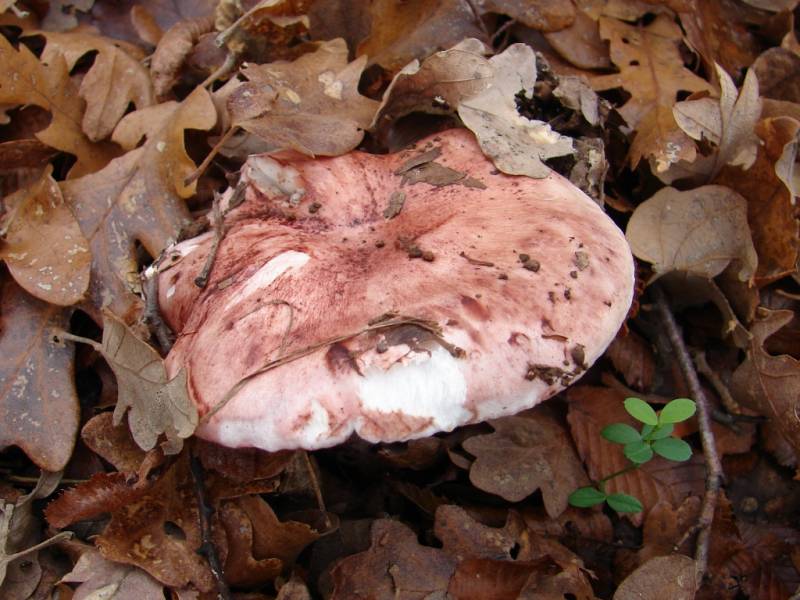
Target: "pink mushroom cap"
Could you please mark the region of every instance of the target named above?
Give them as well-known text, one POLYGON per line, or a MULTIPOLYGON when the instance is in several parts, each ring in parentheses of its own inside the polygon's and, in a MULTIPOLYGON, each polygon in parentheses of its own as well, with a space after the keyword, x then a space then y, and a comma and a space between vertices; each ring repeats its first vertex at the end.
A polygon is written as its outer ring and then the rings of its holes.
POLYGON ((541 180, 499 173, 483 154, 470 131, 459 129, 434 135, 397 154, 380 156, 357 152, 333 158, 313 159, 293 155, 249 157, 239 185, 245 201, 227 214, 224 235, 205 290, 194 285, 214 239, 213 231, 173 246, 159 268, 159 302, 163 316, 178 337, 166 360, 170 376, 186 369, 190 394, 202 416, 198 436, 231 447, 253 446, 270 451, 296 448, 313 449, 337 445, 354 433, 371 442, 403 441, 522 411, 554 395, 579 377, 604 351, 624 321, 633 296, 634 263, 624 235, 598 205, 556 172, 541 180), (465 175, 453 184, 436 185, 419 180, 442 174, 441 165, 465 175))

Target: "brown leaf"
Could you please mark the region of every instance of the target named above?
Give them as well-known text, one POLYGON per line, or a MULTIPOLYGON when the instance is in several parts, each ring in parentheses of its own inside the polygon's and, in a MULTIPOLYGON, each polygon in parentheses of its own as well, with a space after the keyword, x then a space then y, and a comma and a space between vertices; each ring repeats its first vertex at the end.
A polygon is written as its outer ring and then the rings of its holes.
POLYGON ((46 519, 52 527, 63 528, 73 523, 117 510, 140 498, 145 490, 135 488, 128 480, 130 475, 120 472, 99 473, 74 487, 66 490, 57 498, 48 505, 45 511, 46 519))
POLYGON ((229 448, 203 440, 197 439, 194 448, 195 453, 200 460, 204 469, 214 471, 233 482, 245 483, 263 479, 269 479, 279 476, 293 459, 294 451, 288 451, 271 453, 255 448, 229 448))
POLYGON ((561 30, 571 25, 575 18, 575 7, 570 3, 555 3, 548 0, 478 0, 477 4, 482 13, 494 13, 507 16, 525 26, 535 30, 544 31, 556 31, 561 30))
POLYGON ((159 98, 165 97, 179 78, 179 72, 186 58, 190 53, 202 34, 213 31, 214 20, 212 16, 181 21, 165 32, 152 56, 150 69, 155 93, 159 98))
POLYGON ((132 473, 136 473, 145 457, 145 453, 135 442, 128 427, 121 424, 116 427, 113 423, 113 416, 111 412, 103 412, 91 418, 83 427, 81 431, 81 437, 84 443, 94 452, 113 465, 117 470, 132 473))
POLYGON ((696 523, 700 513, 700 498, 694 496, 686 498, 680 506, 674 507, 667 502, 660 502, 653 507, 644 522, 642 547, 638 552, 636 557, 638 566, 655 557, 668 555, 673 552, 673 548, 696 523))
POLYGON ((70 71, 82 57, 91 52, 97 52, 92 66, 82 79, 78 94, 86 103, 86 110, 82 122, 82 129, 89 139, 96 142, 110 136, 114 128, 132 104, 139 110, 154 103, 154 94, 148 73, 141 63, 146 54, 138 47, 121 41, 82 31, 73 31, 68 33, 44 32, 47 43, 42 55, 42 61, 49 64, 57 60, 59 54, 63 56, 70 71))
POLYGON ((753 243, 746 234, 748 230, 746 200, 732 189, 718 185, 707 185, 684 192, 671 187, 664 188, 637 207, 628 224, 626 235, 635 256, 653 264, 653 269, 657 275, 677 270, 712 279, 732 264, 741 281, 748 281, 756 272, 757 258, 753 243))
POLYGON ((370 5, 371 28, 369 37, 358 46, 357 56, 369 56, 369 64, 378 64, 390 72, 396 72, 415 59, 421 59, 442 48, 448 48, 468 37, 481 37, 483 31, 477 26, 475 15, 467 0, 412 0, 400 3, 390 0, 377 0, 370 5))
POLYGON ((21 448, 35 464, 49 471, 60 471, 70 458, 77 434, 79 415, 78 399, 74 386, 73 348, 52 341, 56 330, 68 327, 70 313, 62 308, 47 304, 30 296, 8 278, 1 278, 0 283, 0 418, 0 447, 15 445, 21 448))
MULTIPOLYGON (((586 386, 573 386, 567 393, 569 408, 567 419, 579 454, 585 463, 591 479, 595 481, 623 469, 630 464, 623 454, 621 446, 605 440, 599 433, 605 426, 619 421, 635 427, 636 423, 624 410, 623 401, 626 394, 611 389, 586 386)), ((657 457, 637 469, 609 480, 605 485, 607 493, 621 492, 637 497, 645 507, 643 513, 631 516, 631 520, 636 524, 640 524, 643 518, 659 502, 664 500, 677 508, 687 496, 702 494, 704 487, 704 468, 702 458, 696 455, 687 462, 677 463, 657 457)))
POLYGON ((695 571, 696 567, 694 560, 684 555, 675 555, 652 558, 627 577, 617 589, 614 595, 614 600, 660 600, 667 597, 673 600, 693 600, 697 587, 695 571))
POLYGON ((694 145, 677 126, 671 111, 680 91, 712 91, 709 84, 684 67, 679 48, 682 37, 681 29, 668 15, 660 14, 646 26, 634 26, 615 19, 600 17, 600 37, 610 41, 612 60, 621 73, 594 77, 591 81, 594 88, 601 91, 623 86, 632 96, 619 110, 629 126, 636 132, 630 151, 630 162, 634 168, 643 157, 649 158, 654 164, 656 172, 665 170, 680 159, 691 162, 696 154, 694 145))
POLYGON ((274 580, 284 569, 283 561, 276 557, 256 557, 253 547, 253 523, 247 514, 240 506, 238 501, 230 501, 222 503, 218 512, 218 517, 228 539, 228 550, 224 566, 225 578, 228 583, 241 587, 252 587, 261 586, 274 580))
POLYGON ((25 104, 39 106, 52 114, 52 119, 48 127, 35 135, 38 139, 49 146, 76 155, 77 162, 69 174, 75 177, 96 171, 106 165, 113 155, 110 145, 92 143, 84 134, 81 127, 84 111, 84 104, 69 77, 66 61, 59 55, 48 64, 41 63, 23 44, 16 51, 4 36, 0 37, 0 104, 15 106, 25 104))
POLYGON ((127 115, 116 128, 114 138, 127 148, 134 148, 143 135, 147 136, 146 144, 111 162, 103 171, 61 184, 64 197, 78 219, 84 234, 91 244, 93 260, 90 299, 96 310, 104 306, 130 323, 141 301, 132 293, 138 289, 138 267, 135 257, 135 242, 139 241, 152 256, 157 256, 177 234, 190 215, 181 201, 195 192, 195 184, 185 185, 184 179, 197 168, 184 149, 183 141, 185 129, 210 129, 217 120, 214 107, 206 90, 198 88, 181 103, 171 102, 147 108, 127 115))
POLYGON ((506 600, 521 597, 520 593, 531 578, 538 579, 555 573, 558 569, 552 561, 546 558, 535 561, 502 561, 478 558, 462 560, 458 565, 447 589, 448 597, 457 600, 506 600))
POLYGON ((433 594, 444 595, 457 561, 439 549, 419 545, 415 534, 406 526, 394 520, 381 519, 375 521, 372 527, 372 543, 368 550, 342 559, 331 570, 333 585, 331 600, 370 600, 374 598, 403 598, 421 600, 433 594))
POLYGON ((461 507, 456 505, 443 505, 436 508, 434 531, 437 538, 442 541, 444 551, 460 561, 466 558, 483 558, 497 560, 512 560, 512 551, 517 543, 514 535, 506 527, 502 528, 489 527, 475 520, 461 507))
POLYGON ((470 470, 470 481, 478 488, 498 495, 511 502, 521 501, 538 489, 542 490, 545 507, 550 517, 555 518, 567 508, 569 493, 587 484, 586 476, 564 430, 552 416, 542 410, 535 409, 522 416, 508 417, 490 422, 495 433, 469 438, 463 442, 463 448, 476 457, 470 470))
POLYGON ((798 224, 793 197, 797 192, 793 170, 797 147, 797 135, 800 130, 800 122, 788 117, 762 119, 756 128, 756 132, 763 142, 759 149, 755 164, 746 171, 735 168, 724 168, 715 182, 731 187, 747 199, 747 218, 759 260, 756 276, 758 285, 764 285, 794 272, 798 256, 798 224))
POLYGON ((52 304, 67 306, 79 302, 83 297, 89 285, 91 258, 89 245, 69 207, 65 204, 58 185, 47 169, 39 182, 4 199, 8 212, 0 222, 0 230, 6 233, 0 244, 0 258, 4 260, 15 280, 30 294, 52 304))
POLYGON ((758 74, 761 94, 766 97, 796 103, 800 102, 800 56, 789 50, 782 48, 770 48, 760 55, 752 65, 753 70, 758 74))
POLYGON ((175 454, 181 450, 184 439, 193 434, 198 422, 198 414, 195 406, 189 396, 185 372, 181 371, 174 378, 169 379, 164 361, 152 347, 140 339, 120 320, 108 311, 104 316, 103 340, 101 345, 89 340, 81 340, 93 346, 108 362, 115 374, 119 392, 113 418, 114 425, 120 425, 127 410, 129 427, 136 443, 144 450, 154 449, 160 435, 165 434, 167 441, 161 444, 165 454, 175 454))
POLYGON ((615 369, 621 373, 628 385, 642 391, 647 391, 652 387, 655 368, 655 358, 651 346, 638 334, 629 330, 625 335, 620 332, 606 351, 606 355, 612 363, 615 369))
POLYGON ((65 575, 61 581, 72 583, 80 583, 72 600, 88 600, 92 598, 113 598, 117 600, 162 600, 164 596, 164 589, 162 585, 145 572, 137 568, 109 561, 102 557, 98 550, 89 550, 80 557, 71 572, 65 575))
POLYGON ((609 69, 612 65, 609 54, 608 43, 601 38, 599 32, 598 21, 579 8, 575 15, 575 20, 569 27, 556 31, 545 33, 544 37, 560 56, 575 66, 584 69, 609 69))
POLYGON ((378 107, 378 103, 358 94, 358 82, 367 60, 363 57, 347 64, 347 46, 342 39, 321 43, 315 52, 304 55, 291 63, 274 63, 263 65, 248 65, 241 71, 248 81, 237 88, 229 98, 228 105, 234 124, 262 138, 274 149, 293 150, 312 156, 317 155, 333 156, 348 152, 359 144, 378 107))
POLYGON ((778 430, 794 448, 796 461, 797 454, 800 450, 800 417, 798 417, 798 398, 800 394, 800 362, 789 355, 771 356, 762 348, 766 339, 790 321, 794 314, 790 311, 768 311, 762 308, 760 316, 751 327, 752 340, 745 360, 733 374, 731 382, 731 392, 736 400, 768 417, 778 430))

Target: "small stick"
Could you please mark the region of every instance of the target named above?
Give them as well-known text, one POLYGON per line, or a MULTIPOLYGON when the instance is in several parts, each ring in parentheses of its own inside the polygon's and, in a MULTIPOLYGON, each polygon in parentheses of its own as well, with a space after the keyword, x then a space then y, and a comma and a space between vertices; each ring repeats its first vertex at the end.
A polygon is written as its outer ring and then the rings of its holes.
POLYGON ((656 306, 686 382, 698 408, 698 420, 706 465, 706 489, 697 524, 688 532, 677 546, 681 545, 689 536, 699 531, 696 545, 695 554, 697 581, 702 581, 707 569, 711 527, 713 520, 723 475, 720 459, 716 449, 714 436, 711 427, 711 409, 701 385, 690 356, 664 292, 660 287, 654 286, 653 293, 656 300, 656 306))
POLYGON ((219 152, 221 148, 238 130, 238 126, 233 125, 229 128, 220 138, 198 167, 189 175, 184 180, 184 185, 188 186, 198 179, 202 175, 219 152))
POLYGON ((729 413, 734 414, 740 413, 741 409, 737 402, 733 398, 728 388, 713 370, 708 363, 704 352, 697 350, 692 352, 692 357, 698 373, 702 374, 712 385, 719 396, 722 403, 725 408, 729 413))
POLYGON ((211 214, 210 223, 214 230, 215 236, 206 259, 204 266, 200 274, 193 280, 196 286, 203 289, 207 286, 208 280, 215 261, 219 246, 225 234, 225 230, 224 217, 220 209, 221 196, 215 193, 211 214))
POLYGON ((331 526, 332 526, 327 512, 324 500, 315 470, 308 452, 304 450, 301 450, 308 473, 317 502, 319 509, 323 513, 326 530, 330 530, 331 526))
POLYGON ((174 336, 168 325, 164 321, 159 310, 158 297, 158 270, 156 265, 156 272, 150 277, 145 276, 143 290, 145 298, 144 319, 158 342, 163 353, 167 354, 170 350, 174 342, 174 336))
POLYGON ((210 519, 214 511, 208 504, 205 497, 204 476, 203 468, 198 458, 192 454, 190 461, 190 468, 198 506, 199 523, 202 543, 197 553, 205 557, 216 583, 218 600, 232 600, 232 595, 224 579, 224 573, 214 545, 210 537, 210 519))

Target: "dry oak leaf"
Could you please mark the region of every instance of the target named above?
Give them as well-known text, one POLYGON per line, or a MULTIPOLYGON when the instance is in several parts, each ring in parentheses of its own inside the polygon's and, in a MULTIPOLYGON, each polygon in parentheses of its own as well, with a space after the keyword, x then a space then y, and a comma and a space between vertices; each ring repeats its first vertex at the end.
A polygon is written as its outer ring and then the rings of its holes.
POLYGON ((12 445, 20 447, 36 465, 49 471, 60 471, 70 459, 77 434, 79 422, 79 405, 74 383, 74 350, 52 340, 55 331, 69 326, 70 312, 63 308, 48 304, 30 296, 9 278, 3 276, 0 280, 0 448, 12 445))
POLYGON ((60 581, 68 583, 80 583, 72 596, 72 600, 100 600, 113 598, 115 600, 164 600, 164 589, 162 585, 148 574, 138 568, 106 560, 98 551, 92 549, 81 555, 71 572, 67 573, 60 581))
POLYGON ((715 182, 731 187, 747 199, 747 217, 758 258, 758 268, 756 272, 756 283, 761 286, 796 272, 799 244, 797 209, 794 196, 798 193, 798 171, 795 166, 800 128, 800 122, 787 116, 763 119, 756 127, 756 132, 762 141, 755 163, 746 171, 737 168, 727 167, 722 170, 715 182))
POLYGON ((719 185, 708 185, 685 191, 670 187, 663 188, 636 208, 627 226, 626 237, 635 256, 652 264, 656 277, 676 270, 707 278, 714 278, 731 265, 741 281, 748 281, 755 275, 758 259, 749 232, 747 216, 747 201, 732 189, 719 185))
POLYGON ((575 19, 576 10, 572 3, 562 2, 553 2, 549 0, 477 0, 476 4, 482 13, 494 13, 507 16, 525 26, 538 31, 556 31, 561 30, 571 25, 575 19))
POLYGON ((698 586, 695 561, 687 556, 678 554, 664 556, 652 558, 627 577, 620 585, 613 596, 614 600, 659 600, 666 598, 673 600, 693 600, 698 586))
MULTIPOLYGON (((623 404, 625 393, 613 389, 588 386, 574 386, 566 393, 569 406, 567 418, 578 452, 585 464, 592 480, 597 481, 606 476, 626 468, 630 463, 625 457, 620 446, 604 439, 599 433, 608 424, 619 422, 635 426, 636 422, 625 412, 623 404)), ((607 494, 621 492, 636 496, 644 506, 644 512, 628 516, 634 524, 640 525, 642 520, 657 503, 663 500, 669 502, 674 508, 680 506, 686 497, 703 494, 705 470, 701 456, 695 455, 691 460, 681 463, 676 463, 657 457, 638 469, 613 478, 605 484, 607 494)))
POLYGON ((184 149, 184 130, 189 129, 210 129, 216 121, 216 112, 208 94, 204 89, 198 88, 181 103, 170 102, 143 109, 127 115, 116 128, 113 138, 130 152, 112 161, 103 171, 61 184, 62 191, 91 246, 93 262, 89 296, 96 313, 105 306, 128 322, 134 319, 141 303, 134 293, 139 287, 136 245, 137 240, 153 256, 158 256, 177 236, 180 229, 189 219, 188 211, 181 200, 194 194, 195 184, 186 185, 183 180, 197 168, 184 149), (143 135, 147 135, 147 142, 140 148, 135 147, 143 135))
POLYGON ((684 67, 679 48, 682 38, 681 28, 668 15, 659 14, 648 26, 636 26, 605 17, 599 19, 601 37, 610 41, 611 59, 620 70, 618 74, 603 75, 592 78, 591 82, 596 91, 622 87, 630 93, 632 97, 618 110, 635 133, 629 157, 633 169, 644 156, 650 159, 656 172, 664 171, 672 164, 680 160, 692 162, 696 155, 694 143, 679 129, 673 116, 672 109, 679 92, 713 91, 710 84, 684 67))
POLYGON ((227 103, 233 124, 263 139, 275 150, 294 150, 310 156, 336 156, 354 149, 361 141, 378 108, 378 103, 359 94, 358 83, 366 63, 365 56, 347 63, 348 49, 343 39, 320 43, 317 51, 302 56, 293 62, 245 66, 241 72, 248 80, 232 93, 227 103))
POLYGON ((113 147, 109 144, 96 144, 90 141, 83 132, 81 124, 84 116, 84 103, 70 78, 66 62, 62 56, 55 56, 48 65, 39 61, 33 53, 21 43, 16 51, 4 36, 0 36, 0 105, 36 105, 52 113, 52 120, 47 128, 35 134, 38 139, 49 146, 76 156, 77 161, 70 171, 70 177, 76 177, 96 171, 106 165, 113 155, 113 147))
POLYGON ((116 377, 119 394, 113 417, 113 425, 118 426, 129 409, 128 422, 134 439, 142 450, 150 450, 154 448, 161 434, 166 435, 166 442, 161 445, 166 454, 177 454, 182 448, 184 439, 192 435, 198 423, 198 414, 195 406, 189 397, 185 370, 181 371, 172 379, 168 378, 164 362, 156 350, 140 339, 119 319, 109 312, 105 312, 102 345, 88 339, 67 335, 63 337, 89 344, 106 359, 116 377))
POLYGON ((152 79, 154 91, 159 98, 166 96, 174 84, 178 81, 181 69, 186 59, 202 35, 213 30, 214 19, 211 15, 200 18, 180 21, 163 34, 151 59, 150 72, 152 79))
POLYGON ((368 56, 370 65, 377 64, 393 74, 415 59, 422 59, 439 50, 448 48, 468 37, 481 37, 482 31, 478 24, 469 0, 409 0, 402 2, 391 0, 377 0, 371 3, 370 12, 371 27, 369 36, 358 46, 357 56, 368 56))
POLYGON ((551 518, 556 518, 568 507, 568 496, 576 489, 589 483, 565 429, 547 412, 535 409, 520 416, 502 418, 489 422, 496 431, 492 434, 470 437, 461 444, 465 450, 476 457, 470 469, 470 480, 477 488, 498 495, 511 502, 520 501, 541 488, 546 511, 551 518))
POLYGON ((12 276, 28 293, 46 302, 67 307, 80 301, 89 287, 91 256, 89 245, 69 207, 65 203, 57 183, 51 176, 52 169, 48 168, 39 180, 27 188, 3 199, 7 212, 4 219, 0 219, 0 258, 4 260, 12 276))
POLYGON ((574 21, 570 26, 560 30, 544 33, 544 37, 562 59, 581 69, 609 69, 612 65, 609 55, 608 43, 600 37, 597 20, 579 8, 576 12, 574 21))
POLYGON ((788 355, 773 356, 767 353, 763 347, 765 340, 793 319, 793 312, 781 310, 775 311, 760 309, 760 316, 751 327, 752 340, 745 360, 733 374, 731 382, 731 392, 736 400, 768 417, 778 430, 794 449, 796 458, 800 453, 800 401, 800 361, 788 355))
POLYGON ((372 600, 378 598, 400 598, 404 600, 422 600, 427 598, 444 597, 451 577, 458 561, 440 549, 420 545, 414 532, 404 524, 390 519, 380 519, 373 523, 371 533, 371 544, 368 550, 347 557, 339 561, 331 570, 333 589, 330 600, 372 600))
POLYGON ((141 63, 146 54, 137 46, 84 31, 73 31, 68 33, 42 32, 47 41, 42 57, 43 62, 50 63, 60 54, 64 56, 69 70, 73 68, 80 58, 91 52, 97 52, 93 65, 83 77, 78 94, 86 101, 86 111, 83 117, 82 129, 90 140, 99 141, 110 136, 114 128, 126 112, 131 103, 138 110, 154 104, 153 87, 148 73, 141 63))

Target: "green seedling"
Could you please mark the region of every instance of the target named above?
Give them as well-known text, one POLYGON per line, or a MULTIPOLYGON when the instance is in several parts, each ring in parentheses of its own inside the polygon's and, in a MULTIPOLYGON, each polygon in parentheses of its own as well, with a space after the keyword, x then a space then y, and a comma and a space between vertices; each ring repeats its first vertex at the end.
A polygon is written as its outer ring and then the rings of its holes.
POLYGON ((670 401, 658 414, 646 401, 632 396, 624 401, 625 410, 634 418, 643 424, 640 431, 626 424, 616 423, 606 426, 600 433, 606 440, 623 445, 623 453, 630 463, 627 467, 601 479, 596 485, 576 489, 569 497, 569 503, 576 507, 590 507, 606 502, 614 510, 624 513, 635 513, 643 510, 642 504, 636 497, 622 493, 606 494, 605 484, 612 479, 623 474, 636 469, 653 458, 655 454, 676 462, 688 461, 692 454, 692 449, 686 442, 672 435, 675 424, 691 418, 696 413, 696 402, 687 398, 680 398, 670 401))

